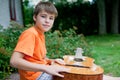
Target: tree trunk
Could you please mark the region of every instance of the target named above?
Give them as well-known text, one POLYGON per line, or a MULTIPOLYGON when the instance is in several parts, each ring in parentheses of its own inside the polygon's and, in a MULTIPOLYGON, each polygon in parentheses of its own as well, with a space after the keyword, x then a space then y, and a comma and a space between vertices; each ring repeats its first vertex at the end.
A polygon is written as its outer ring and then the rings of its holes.
POLYGON ((119 34, 119 15, 118 17, 119 13, 119 0, 113 0, 112 4, 113 2, 112 10, 111 23, 111 33, 115 34, 119 34))
POLYGON ((106 18, 105 5, 105 1, 103 0, 97 0, 98 11, 99 15, 99 34, 106 34, 107 33, 106 30, 106 18))

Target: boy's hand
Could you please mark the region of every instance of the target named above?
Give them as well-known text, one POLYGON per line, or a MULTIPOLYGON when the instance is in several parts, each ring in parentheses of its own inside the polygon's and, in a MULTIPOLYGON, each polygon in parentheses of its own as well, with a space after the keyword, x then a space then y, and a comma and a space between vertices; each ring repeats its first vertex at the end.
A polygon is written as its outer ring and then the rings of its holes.
POLYGON ((55 59, 54 62, 60 64, 61 65, 65 65, 65 62, 61 59, 55 59))
POLYGON ((61 65, 65 65, 65 64, 64 60, 60 59, 50 59, 46 58, 47 62, 47 64, 51 65, 55 63, 57 63, 61 65))
POLYGON ((50 65, 49 67, 48 65, 45 71, 46 73, 57 76, 62 77, 64 77, 64 75, 62 75, 58 72, 69 72, 71 70, 62 66, 56 65, 50 65))

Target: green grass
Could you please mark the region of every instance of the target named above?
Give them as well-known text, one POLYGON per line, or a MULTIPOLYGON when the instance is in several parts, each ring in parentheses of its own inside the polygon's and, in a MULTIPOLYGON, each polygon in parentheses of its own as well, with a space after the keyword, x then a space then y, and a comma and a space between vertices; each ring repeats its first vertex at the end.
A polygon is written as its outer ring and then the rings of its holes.
POLYGON ((102 36, 87 36, 86 38, 92 50, 93 51, 91 51, 93 55, 92 56, 95 60, 95 62, 96 64, 101 66, 101 68, 102 66, 104 70, 104 74, 109 74, 115 76, 120 76, 120 70, 119 72, 120 68, 120 35, 104 35, 102 36))

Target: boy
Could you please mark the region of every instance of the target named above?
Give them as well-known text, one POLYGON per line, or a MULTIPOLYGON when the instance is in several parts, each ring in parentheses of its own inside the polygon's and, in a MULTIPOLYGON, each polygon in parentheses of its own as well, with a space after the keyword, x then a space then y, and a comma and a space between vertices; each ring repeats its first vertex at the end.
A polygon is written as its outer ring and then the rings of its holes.
MULTIPOLYGON (((65 68, 60 66, 50 65, 48 64, 51 64, 51 60, 46 58, 46 52, 45 39, 44 32, 46 32, 52 28, 54 21, 58 14, 56 9, 54 5, 52 3, 48 2, 39 2, 36 6, 34 12, 33 18, 34 22, 34 26, 24 31, 20 36, 17 44, 11 57, 10 62, 11 66, 17 68, 19 68, 18 69, 20 76, 20 80, 52 80, 52 76, 50 75, 55 75, 61 77, 65 77, 62 75, 58 73, 60 72, 68 72, 68 69, 65 68), (45 78, 41 77, 43 76, 47 77, 45 78)), ((65 63, 61 60, 56 59, 56 60, 53 61, 56 62, 60 64, 64 64, 65 63)))

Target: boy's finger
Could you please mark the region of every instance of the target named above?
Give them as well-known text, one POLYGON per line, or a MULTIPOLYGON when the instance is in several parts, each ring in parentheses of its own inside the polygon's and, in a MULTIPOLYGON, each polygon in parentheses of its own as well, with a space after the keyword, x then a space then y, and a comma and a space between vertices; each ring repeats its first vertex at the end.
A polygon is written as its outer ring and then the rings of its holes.
POLYGON ((65 76, 63 75, 62 75, 58 73, 57 72, 56 76, 63 77, 65 76))
POLYGON ((55 59, 55 62, 59 64, 65 65, 65 62, 61 59, 55 59))
POLYGON ((64 67, 63 72, 70 72, 70 68, 65 68, 64 67))

